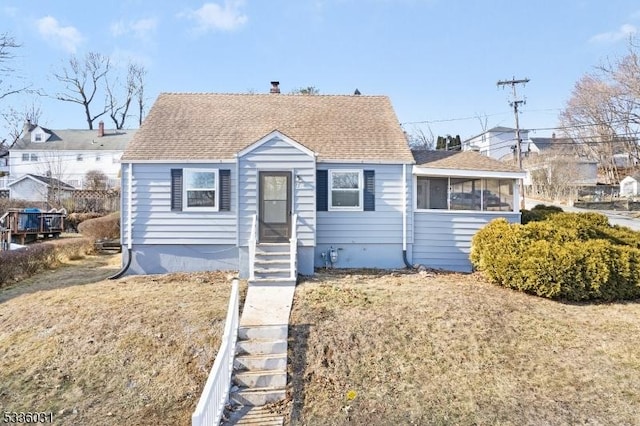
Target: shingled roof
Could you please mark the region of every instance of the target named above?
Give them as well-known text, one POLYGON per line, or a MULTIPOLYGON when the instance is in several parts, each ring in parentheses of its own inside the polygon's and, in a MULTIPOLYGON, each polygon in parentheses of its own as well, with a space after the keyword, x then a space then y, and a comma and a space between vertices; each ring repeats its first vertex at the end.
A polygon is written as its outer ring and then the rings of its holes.
POLYGON ((233 159, 235 154, 275 130, 279 131, 317 154, 319 160, 343 160, 382 161, 412 163, 413 159, 405 138, 389 99, 384 96, 357 96, 258 94, 186 94, 164 93, 159 96, 144 122, 125 151, 122 161, 167 160, 202 160, 233 159))
POLYGON ((521 172, 516 165, 500 161, 494 159, 474 151, 427 151, 421 150, 419 151, 412 151, 417 165, 424 167, 446 169, 484 171, 499 172, 521 172))

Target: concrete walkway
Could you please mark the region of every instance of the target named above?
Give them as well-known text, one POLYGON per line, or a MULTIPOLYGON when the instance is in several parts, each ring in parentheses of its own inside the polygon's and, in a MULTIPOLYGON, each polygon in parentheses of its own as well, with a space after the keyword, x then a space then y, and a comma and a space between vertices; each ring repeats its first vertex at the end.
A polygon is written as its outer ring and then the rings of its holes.
POLYGON ((288 325, 295 287, 295 280, 288 283, 281 283, 269 285, 265 284, 256 285, 250 284, 247 293, 240 321, 240 327, 259 326, 288 325))
POLYGON ((282 425, 285 416, 271 412, 268 405, 281 401, 286 397, 287 367, 288 326, 295 288, 295 280, 250 282, 241 315, 234 364, 233 385, 230 396, 231 406, 227 413, 226 425, 282 425))

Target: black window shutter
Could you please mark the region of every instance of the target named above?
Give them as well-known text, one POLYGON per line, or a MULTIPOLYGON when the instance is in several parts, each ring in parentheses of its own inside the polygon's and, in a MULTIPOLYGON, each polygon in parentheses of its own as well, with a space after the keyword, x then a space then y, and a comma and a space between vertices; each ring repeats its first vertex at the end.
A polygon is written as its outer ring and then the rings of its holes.
POLYGON ((171 169, 171 211, 181 211, 183 202, 182 198, 183 190, 183 173, 182 169, 171 169))
POLYGON ((364 170, 364 192, 363 197, 364 211, 375 211, 375 170, 364 170))
POLYGON ((219 170, 220 190, 220 196, 219 198, 220 202, 219 211, 231 211, 231 172, 228 168, 219 170))
POLYGON ((328 211, 328 170, 317 170, 316 175, 316 211, 328 211))

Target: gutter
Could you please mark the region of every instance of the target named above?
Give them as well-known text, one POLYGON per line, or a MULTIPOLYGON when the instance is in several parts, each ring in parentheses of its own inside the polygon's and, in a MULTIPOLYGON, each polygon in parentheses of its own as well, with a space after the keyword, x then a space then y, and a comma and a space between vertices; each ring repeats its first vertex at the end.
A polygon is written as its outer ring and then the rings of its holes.
POLYGON ((410 269, 414 269, 414 266, 408 261, 407 254, 407 187, 406 180, 407 176, 406 169, 406 164, 402 164, 402 201, 403 205, 402 228, 402 243, 403 245, 402 250, 403 260, 406 267, 410 269))
POLYGON ((132 259, 132 180, 133 164, 128 162, 128 177, 127 192, 128 190, 127 199, 127 261, 123 268, 115 274, 107 278, 111 280, 117 279, 121 277, 126 273, 130 266, 132 259))

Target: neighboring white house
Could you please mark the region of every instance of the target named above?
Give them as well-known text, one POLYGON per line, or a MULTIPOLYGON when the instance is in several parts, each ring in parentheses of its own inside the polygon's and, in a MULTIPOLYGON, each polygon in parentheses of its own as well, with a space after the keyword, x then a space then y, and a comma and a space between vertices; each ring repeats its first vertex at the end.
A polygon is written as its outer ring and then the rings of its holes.
MULTIPOLYGON (((486 156, 499 160, 515 159, 517 142, 516 133, 516 129, 505 127, 495 127, 462 142, 462 151, 477 151, 486 156)), ((529 152, 531 140, 529 138, 529 131, 524 129, 520 129, 521 151, 523 155, 529 152)))
POLYGON ((10 193, 10 198, 36 202, 47 202, 51 197, 55 197, 60 200, 70 198, 74 189, 75 188, 57 179, 49 177, 27 174, 11 182, 8 186, 10 193))
POLYGON ((640 195, 640 174, 636 174, 634 175, 628 176, 621 180, 620 185, 620 196, 635 196, 640 195))
POLYGON ((93 170, 101 170, 108 178, 107 188, 119 185, 120 156, 137 130, 105 130, 102 121, 97 130, 52 130, 26 122, 21 137, 9 151, 8 162, 8 170, 9 174, 4 183, 0 182, 0 187, 7 187, 9 183, 29 174, 55 178, 79 189, 83 188, 86 172, 93 170))

